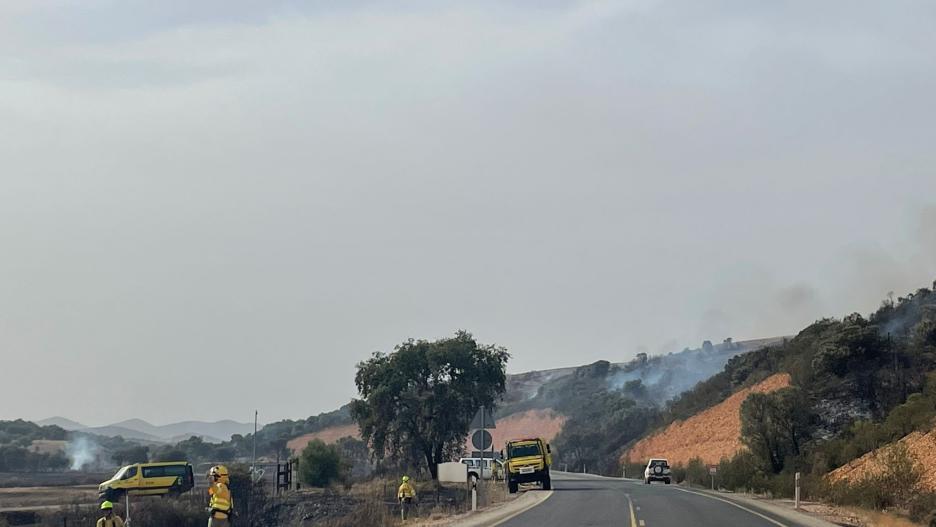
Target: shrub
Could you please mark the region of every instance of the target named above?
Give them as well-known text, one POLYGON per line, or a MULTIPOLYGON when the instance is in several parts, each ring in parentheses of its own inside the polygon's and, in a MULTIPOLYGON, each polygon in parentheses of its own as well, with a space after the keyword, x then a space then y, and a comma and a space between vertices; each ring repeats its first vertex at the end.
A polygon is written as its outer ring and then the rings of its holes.
POLYGON ((767 490, 767 481, 755 456, 747 451, 743 451, 728 459, 722 459, 719 464, 717 472, 718 484, 723 488, 734 491, 748 491, 763 492, 767 490))
POLYGON ((705 486, 710 478, 707 466, 698 458, 693 458, 688 463, 685 470, 685 479, 690 485, 695 484, 705 486))
MULTIPOLYGON (((879 472, 858 482, 842 482, 830 485, 827 496, 832 502, 845 505, 854 505, 878 509, 897 507, 911 508, 915 500, 919 499, 918 488, 922 473, 920 465, 911 457, 903 444, 897 443, 883 451, 878 461, 880 468, 879 472)), ((927 506, 926 501, 917 504, 917 508, 927 506)))
POLYGON ((917 495, 913 497, 908 505, 908 512, 912 520, 919 522, 926 522, 926 525, 933 525, 936 520, 936 494, 929 492, 925 492, 917 495))
POLYGON ((344 478, 346 465, 338 448, 334 445, 326 445, 323 441, 316 439, 310 442, 301 453, 299 471, 300 477, 303 482, 314 487, 325 487, 344 478))

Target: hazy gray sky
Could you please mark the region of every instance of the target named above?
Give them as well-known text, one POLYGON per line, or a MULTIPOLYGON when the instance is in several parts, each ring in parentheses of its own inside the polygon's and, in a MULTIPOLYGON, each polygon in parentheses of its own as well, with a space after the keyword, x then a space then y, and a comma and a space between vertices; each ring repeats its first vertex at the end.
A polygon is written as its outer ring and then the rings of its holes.
POLYGON ((677 350, 710 339, 761 337, 794 332, 818 317, 872 311, 889 290, 902 294, 936 280, 936 34, 933 2, 790 2, 524 1, 304 2, 79 0, 67 1, 6 0, 0 6, 0 317, 2 418, 62 415, 95 425, 134 416, 158 422, 187 418, 249 420, 257 406, 264 421, 328 411, 352 398, 354 364, 409 337, 442 338, 460 327, 511 349, 513 372, 677 350), (230 406, 215 411, 209 392, 224 389, 230 406))

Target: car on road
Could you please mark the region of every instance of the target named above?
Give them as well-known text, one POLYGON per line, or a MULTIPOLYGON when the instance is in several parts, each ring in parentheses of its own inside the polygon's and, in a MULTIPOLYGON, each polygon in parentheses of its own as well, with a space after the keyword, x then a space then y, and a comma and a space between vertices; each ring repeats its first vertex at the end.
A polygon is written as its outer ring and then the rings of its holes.
POLYGON ((506 459, 508 489, 510 493, 517 493, 520 483, 539 483, 544 490, 551 490, 551 483, 550 468, 552 464, 551 450, 550 445, 540 438, 529 438, 508 441, 505 446, 506 456, 501 455, 506 459))
POLYGON ((177 462, 139 463, 125 466, 118 470, 112 478, 99 484, 99 498, 115 502, 126 495, 136 496, 151 495, 174 495, 181 494, 190 490, 194 487, 194 474, 192 465, 184 461, 177 462))
POLYGON ((671 472, 669 462, 665 459, 650 459, 644 471, 644 479, 646 484, 649 484, 653 481, 662 481, 667 485, 671 483, 671 472))
MULTIPOLYGON (((487 480, 492 479, 499 480, 503 479, 505 471, 504 462, 499 459, 494 459, 490 458, 483 458, 483 479, 487 480)), ((480 480, 482 473, 482 458, 474 457, 466 457, 459 460, 460 463, 467 465, 468 469, 468 475, 469 479, 480 480)))

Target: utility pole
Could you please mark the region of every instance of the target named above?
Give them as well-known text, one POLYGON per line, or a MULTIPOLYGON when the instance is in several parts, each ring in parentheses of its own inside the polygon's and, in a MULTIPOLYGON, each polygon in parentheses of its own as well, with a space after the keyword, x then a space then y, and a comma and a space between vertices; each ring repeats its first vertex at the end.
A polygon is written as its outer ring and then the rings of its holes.
MULTIPOLYGON (((481 408, 481 427, 482 432, 481 455, 480 478, 476 485, 479 491, 483 485, 484 478, 484 474, 485 454, 486 450, 483 443, 485 427, 486 423, 485 418, 485 408, 483 405, 481 408)), ((482 505, 483 503, 483 495, 482 497, 482 505)), ((483 494, 480 491, 479 494, 483 494)))
MULTIPOLYGON (((496 476, 497 472, 495 470, 496 465, 497 461, 495 460, 495 456, 494 439, 492 433, 491 438, 491 459, 492 463, 491 472, 491 478, 492 482, 496 485, 496 476)), ((492 413, 491 417, 493 422, 494 417, 492 413)))
POLYGON ((258 412, 259 411, 255 410, 255 425, 253 437, 253 450, 252 457, 251 474, 251 478, 252 478, 256 469, 256 450, 257 442, 258 420, 258 412))

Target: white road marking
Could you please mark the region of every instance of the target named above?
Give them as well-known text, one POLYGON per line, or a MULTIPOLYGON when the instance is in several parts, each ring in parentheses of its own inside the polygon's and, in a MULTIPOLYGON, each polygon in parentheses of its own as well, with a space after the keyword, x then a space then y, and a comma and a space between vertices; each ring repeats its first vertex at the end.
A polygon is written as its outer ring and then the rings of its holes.
POLYGON ((675 490, 692 494, 723 502, 743 510, 749 513, 759 517, 779 527, 788 527, 788 526, 758 512, 734 502, 729 500, 703 493, 688 490, 675 487, 675 490))
POLYGON ((496 527, 511 520, 516 517, 532 509, 546 501, 546 500, 552 496, 554 491, 550 490, 546 492, 546 496, 540 500, 528 505, 504 518, 492 524, 492 527, 496 527))

